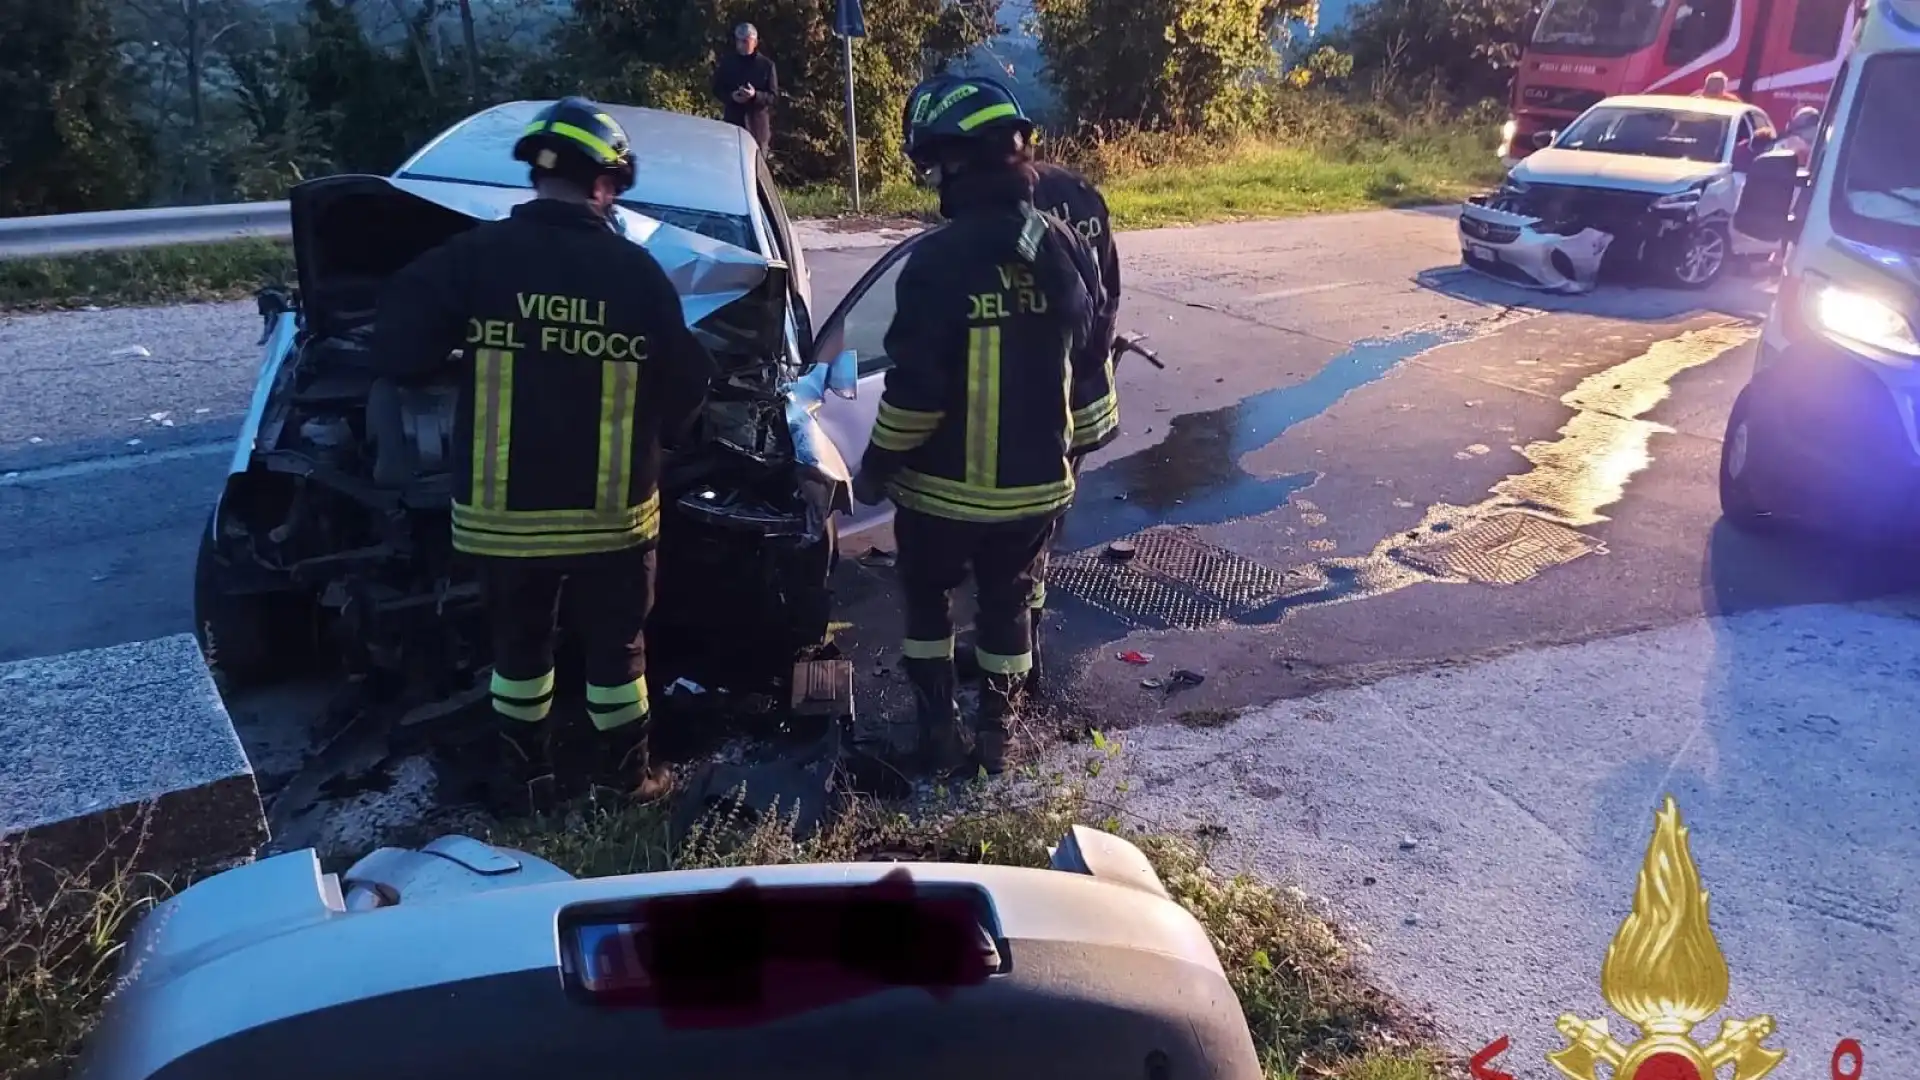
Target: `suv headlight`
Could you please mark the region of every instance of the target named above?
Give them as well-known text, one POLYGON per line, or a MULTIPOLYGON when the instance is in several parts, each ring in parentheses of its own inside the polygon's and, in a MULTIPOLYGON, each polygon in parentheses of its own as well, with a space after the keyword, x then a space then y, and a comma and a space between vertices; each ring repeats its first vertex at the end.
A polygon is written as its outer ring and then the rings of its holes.
POLYGON ((1920 339, 1910 318, 1896 306, 1866 291, 1809 276, 1806 294, 1809 319, 1824 335, 1850 347, 1863 346, 1903 357, 1920 359, 1920 339))
POLYGON ((1659 197, 1653 201, 1652 208, 1661 211, 1685 211, 1690 212, 1697 207, 1704 193, 1706 182, 1702 182, 1684 191, 1659 197))

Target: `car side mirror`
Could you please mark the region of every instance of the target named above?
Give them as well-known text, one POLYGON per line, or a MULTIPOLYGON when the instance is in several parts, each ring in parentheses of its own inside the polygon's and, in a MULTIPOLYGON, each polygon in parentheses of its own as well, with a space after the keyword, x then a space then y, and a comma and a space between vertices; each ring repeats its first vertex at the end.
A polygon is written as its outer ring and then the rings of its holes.
POLYGON ((1535 133, 1532 137, 1532 145, 1537 150, 1543 150, 1551 146, 1561 133, 1556 130, 1549 130, 1535 133))
POLYGON ((1789 239, 1796 230, 1792 212, 1801 183, 1797 157, 1790 149, 1759 155, 1746 167, 1746 182, 1735 216, 1735 227, 1743 234, 1768 243, 1789 239))
POLYGON ((846 348, 827 362, 826 383, 828 389, 836 395, 844 399, 853 400, 857 398, 859 374, 858 369, 858 354, 853 350, 846 348))

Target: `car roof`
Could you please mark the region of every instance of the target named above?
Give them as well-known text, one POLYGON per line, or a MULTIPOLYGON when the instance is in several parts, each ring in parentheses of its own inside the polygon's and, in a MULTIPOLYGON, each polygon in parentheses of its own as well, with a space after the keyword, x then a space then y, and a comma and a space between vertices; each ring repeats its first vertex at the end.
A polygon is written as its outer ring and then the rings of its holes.
POLYGON ((1616 107, 1634 109, 1671 111, 1689 111, 1736 118, 1750 111, 1757 111, 1757 107, 1746 103, 1680 95, 1643 94, 1639 95, 1623 95, 1606 98, 1594 107, 1616 107))
MULTIPOLYGON (((635 185, 622 199, 750 218, 754 204, 757 145, 744 129, 708 118, 648 108, 602 103, 602 108, 625 129, 634 152, 635 185)), ((511 147, 534 117, 552 101, 516 101, 490 107, 453 125, 421 149, 395 172, 395 176, 413 176, 519 187, 527 187, 527 167, 511 158, 511 147)))

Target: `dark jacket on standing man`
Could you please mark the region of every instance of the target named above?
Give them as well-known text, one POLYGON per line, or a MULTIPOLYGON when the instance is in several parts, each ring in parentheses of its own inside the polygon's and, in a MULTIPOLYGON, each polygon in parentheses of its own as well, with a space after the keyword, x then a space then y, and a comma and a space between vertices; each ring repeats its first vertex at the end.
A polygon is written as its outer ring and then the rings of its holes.
POLYGON ((771 107, 778 93, 777 73, 773 61, 756 51, 745 55, 729 51, 716 66, 711 87, 713 95, 723 105, 723 116, 726 122, 745 128, 753 134, 763 151, 768 147, 771 137, 771 107), (756 94, 745 103, 735 102, 731 95, 743 85, 752 85, 756 94))

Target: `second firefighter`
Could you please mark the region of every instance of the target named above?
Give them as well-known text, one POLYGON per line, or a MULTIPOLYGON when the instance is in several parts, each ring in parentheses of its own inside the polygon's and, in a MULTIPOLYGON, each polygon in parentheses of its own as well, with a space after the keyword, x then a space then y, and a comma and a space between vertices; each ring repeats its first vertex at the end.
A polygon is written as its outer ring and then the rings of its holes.
POLYGON ((905 667, 914 690, 923 751, 936 771, 951 770, 963 760, 958 718, 950 593, 972 572, 977 590, 976 641, 983 686, 973 748, 979 765, 992 774, 1003 770, 1009 732, 1033 658, 1029 601, 1054 523, 1074 496, 1072 386, 1094 372, 1077 369, 1104 362, 1104 350, 1086 348, 1105 303, 1090 247, 1071 227, 1037 209, 1030 146, 1032 124, 1004 88, 987 80, 964 80, 914 95, 913 146, 940 198, 943 225, 921 238, 899 273, 895 316, 883 341, 891 363, 876 423, 855 484, 855 496, 870 504, 889 497, 894 503, 898 567, 906 607, 905 667))

